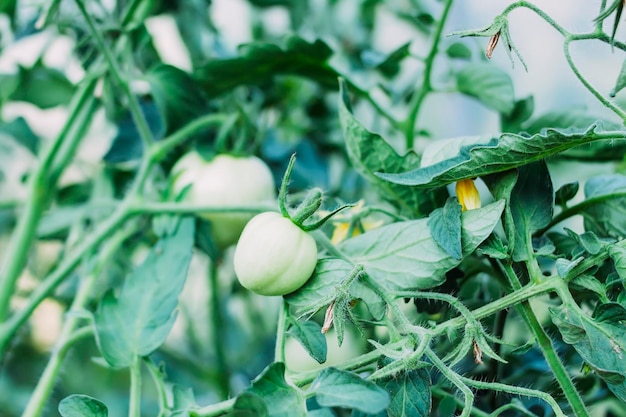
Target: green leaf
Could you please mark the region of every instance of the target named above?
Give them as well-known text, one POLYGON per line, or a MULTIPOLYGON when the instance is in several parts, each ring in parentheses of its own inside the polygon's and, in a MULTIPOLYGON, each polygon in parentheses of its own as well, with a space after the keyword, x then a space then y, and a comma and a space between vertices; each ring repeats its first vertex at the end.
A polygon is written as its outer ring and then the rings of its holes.
POLYGON ((456 400, 454 395, 446 395, 441 399, 437 408, 438 414, 436 415, 442 416, 451 417, 455 415, 457 408, 456 400))
POLYGON ((560 205, 564 205, 570 200, 575 197, 578 192, 579 188, 579 181, 575 181, 570 183, 565 184, 558 189, 555 194, 555 204, 560 205))
POLYGON ((151 92, 161 116, 164 130, 166 135, 173 133, 194 119, 208 111, 208 101, 202 92, 200 85, 187 73, 175 67, 163 64, 159 64, 150 70, 146 75, 147 80, 150 84, 151 88, 151 92))
POLYGON ((607 383, 607 387, 622 401, 626 402, 626 361, 623 360, 626 353, 626 333, 621 322, 608 320, 602 321, 595 320, 585 314, 577 307, 564 304, 562 306, 550 308, 550 312, 552 319, 559 329, 566 343, 571 344, 586 363, 607 383), (578 329, 573 332, 573 328, 578 329))
POLYGON ((321 331, 321 327, 317 322, 311 321, 306 321, 302 322, 298 320, 292 320, 292 324, 287 333, 299 341, 312 358, 316 360, 320 364, 326 362, 327 348, 326 339, 321 331))
POLYGON ((14 19, 15 13, 17 9, 17 0, 4 0, 4 1, 0 3, 0 13, 2 13, 7 14, 10 18, 12 20, 14 19))
POLYGON ((340 80, 339 116, 346 143, 346 150, 353 167, 357 172, 377 187, 382 197, 398 207, 403 214, 412 217, 422 217, 443 204, 448 193, 442 189, 430 192, 413 188, 398 186, 382 180, 376 176, 374 172, 386 172, 393 173, 402 172, 419 166, 419 158, 412 150, 403 156, 399 156, 391 146, 380 136, 365 129, 352 115, 345 81, 340 80))
POLYGON ((390 393, 391 399, 387 412, 389 417, 428 417, 432 406, 431 393, 431 385, 430 376, 427 370, 423 368, 420 368, 409 372, 402 373, 396 377, 385 380, 380 383, 381 387, 390 393))
POLYGON ((44 67, 40 62, 29 68, 25 68, 21 67, 19 72, 20 80, 19 88, 15 89, 10 98, 15 101, 23 101, 31 103, 38 107, 45 109, 61 105, 67 105, 73 96, 75 89, 74 85, 70 82, 64 74, 55 69, 44 67))
POLYGON ((314 80, 327 88, 336 89, 338 73, 328 65, 327 61, 332 55, 332 50, 321 40, 310 43, 296 36, 289 36, 286 40, 283 48, 271 43, 257 42, 240 46, 240 56, 236 58, 213 60, 201 67, 195 72, 194 76, 201 84, 206 94, 212 98, 229 91, 240 85, 265 85, 278 75, 296 75, 314 80))
POLYGON ((556 249, 554 245, 548 237, 543 235, 538 238, 532 238, 532 246, 534 250, 536 256, 547 256, 553 254, 556 249))
POLYGON ((592 232, 586 232, 577 236, 578 240, 582 248, 588 253, 592 255, 596 255, 600 253, 605 247, 606 243, 602 241, 592 232))
POLYGON ((463 43, 455 42, 451 44, 446 48, 446 55, 450 58, 457 59, 470 60, 472 55, 471 50, 463 43))
POLYGON ((558 275, 562 278, 566 278, 569 272, 581 262, 585 258, 579 257, 571 261, 566 259, 560 258, 556 260, 555 265, 558 275))
POLYGON ((424 149, 420 163, 420 167, 427 167, 455 157, 465 148, 489 143, 493 138, 486 136, 463 136, 461 137, 450 138, 430 142, 424 149))
MULTIPOLYGON (((458 265, 461 261, 452 257, 435 242, 430 233, 427 218, 410 221, 400 222, 381 227, 349 239, 340 244, 339 248, 351 261, 327 257, 320 260, 311 279, 297 291, 285 297, 286 301, 301 314, 314 312, 330 304, 338 295, 337 290, 353 272, 356 265, 362 265, 366 274, 387 291, 432 288, 444 282, 446 272, 458 265)), ((462 212, 462 239, 464 256, 472 253, 491 233, 497 223, 504 208, 504 201, 502 200, 479 209, 462 212)), ((364 290, 365 285, 356 279, 350 287, 350 294, 355 298, 363 298, 375 319, 380 319, 385 311, 385 305, 379 297, 364 290)))
POLYGON ((617 93, 623 89, 626 85, 626 58, 623 63, 615 85, 613 89, 611 90, 610 95, 611 97, 615 97, 617 93))
POLYGON ((301 314, 306 311, 315 311, 330 304, 334 297, 335 288, 344 282, 350 275, 354 268, 354 265, 342 259, 334 258, 321 258, 318 262, 312 276, 303 287, 293 293, 286 295, 285 300, 301 314))
POLYGON ((622 0, 614 0, 608 7, 604 8, 604 9, 601 14, 596 17, 593 21, 597 23, 597 22, 601 22, 607 18, 615 11, 619 8, 622 3, 622 0))
POLYGON ((623 0, 614 0, 612 4, 605 8, 601 14, 594 19, 594 22, 602 22, 615 11, 615 19, 612 32, 610 39, 610 44, 613 45, 614 40, 617 29, 620 22, 620 18, 623 11, 624 5, 623 0))
POLYGON ((0 102, 4 102, 10 99, 14 93, 20 86, 20 74, 10 73, 12 74, 0 74, 0 102))
POLYGON ((616 139, 625 139, 626 135, 622 132, 603 132, 599 126, 593 125, 586 129, 573 129, 565 131, 553 129, 549 129, 529 137, 513 134, 505 133, 496 138, 491 139, 488 143, 472 145, 462 147, 456 156, 431 165, 398 174, 377 172, 375 175, 387 181, 397 184, 426 187, 439 187, 463 179, 473 178, 503 171, 529 164, 584 143, 601 140, 616 139))
POLYGON ((285 379, 285 365, 281 362, 277 362, 272 364, 265 368, 261 374, 253 381, 251 387, 238 397, 235 404, 235 408, 239 410, 261 411, 258 415, 266 415, 262 413, 263 405, 269 417, 304 417, 306 413, 305 398, 303 394, 300 390, 288 383, 285 379))
POLYGON ((58 407, 59 414, 63 417, 108 417, 108 410, 105 404, 95 398, 85 395, 79 395, 75 394, 62 399, 58 407))
POLYGON ((521 125, 530 118, 534 110, 534 100, 533 96, 529 96, 529 97, 516 101, 513 109, 510 114, 500 114, 501 127, 501 131, 504 132, 518 133, 522 130, 521 125))
POLYGON ((602 301, 607 302, 608 300, 606 290, 604 285, 594 277, 589 275, 579 275, 572 279, 569 284, 571 288, 580 290, 585 291, 590 291, 596 294, 600 297, 602 301))
POLYGON ((482 254, 494 259, 506 259, 508 256, 508 248, 496 234, 492 234, 480 245, 478 249, 478 253, 482 254))
POLYGON ((610 256, 614 263, 615 269, 618 275, 622 280, 626 280, 626 248, 617 244, 609 246, 608 252, 610 256))
POLYGON ((545 235, 554 243, 557 253, 569 256, 573 254, 573 252, 578 246, 577 242, 568 235, 562 233, 556 232, 549 232, 545 235))
MULTIPOLYGON (((510 201, 512 192, 517 182, 518 176, 518 169, 513 169, 511 170, 485 176, 483 180, 488 187, 491 193, 495 199, 500 200, 510 201)), ((503 222, 504 229, 508 246, 508 253, 512 253, 515 246, 515 238, 516 232, 510 204, 507 204, 504 209, 503 222)))
POLYGON ((293 1, 294 0, 248 0, 249 2, 255 6, 263 8, 267 7, 282 6, 288 6, 292 5, 293 1))
POLYGON ((194 410, 200 407, 196 402, 193 392, 192 388, 183 388, 178 385, 173 385, 172 390, 173 405, 172 409, 179 412, 184 411, 194 410))
POLYGON ((481 62, 474 62, 466 64, 456 75, 456 81, 459 92, 475 98, 486 106, 503 114, 508 115, 515 109, 515 98, 512 80, 506 72, 492 64, 481 62))
POLYGON ((321 408, 319 409, 311 410, 307 412, 307 417, 336 417, 336 415, 331 409, 327 408, 321 408))
POLYGON ((600 322, 604 322, 606 321, 616 323, 626 321, 626 308, 619 303, 611 302, 606 302, 597 305, 593 313, 593 320, 600 322))
POLYGON ((233 408, 237 417, 266 417, 270 415, 265 402, 262 397, 250 392, 244 392, 236 398, 233 408))
POLYGON ((453 258, 459 260, 462 258, 461 226, 461 206, 455 197, 450 197, 446 202, 443 208, 434 210, 430 215, 427 223, 431 234, 436 243, 448 253, 453 258))
POLYGON ((558 110, 547 112, 529 121, 523 125, 523 130, 532 135, 537 134, 546 129, 588 129, 591 125, 596 124, 600 125, 605 130, 620 130, 622 126, 611 121, 595 117, 589 113, 589 111, 583 108, 569 108, 565 110, 558 110))
MULTIPOLYGON (((104 162, 111 164, 135 161, 141 159, 143 152, 143 143, 136 125, 130 112, 126 112, 118 123, 118 131, 109 149, 103 158, 104 162)), ((157 139, 162 138, 164 132, 160 115, 154 103, 150 102, 141 102, 140 107, 152 134, 157 139)))
MULTIPOLYGON (((355 264, 363 265, 366 273, 377 283, 389 289, 429 289, 441 284, 445 279, 445 273, 459 264, 460 260, 453 258, 436 243, 429 231, 427 218, 411 221, 399 222, 381 227, 344 241, 338 247, 355 264)), ((497 223, 504 208, 504 201, 499 201, 479 209, 462 212, 462 232, 463 254, 465 256, 473 252, 491 233, 497 223)))
POLYGON ((360 299, 367 305, 368 309, 375 320, 382 320, 385 315, 387 306, 383 299, 368 285, 359 280, 355 280, 352 284, 349 289, 350 294, 356 299, 360 299))
POLYGON ((104 357, 109 364, 115 367, 127 367, 140 357, 148 355, 158 348, 165 340, 176 318, 174 311, 178 303, 178 298, 184 284, 191 257, 191 250, 193 245, 194 221, 191 217, 181 220, 176 233, 160 240, 140 266, 127 277, 118 297, 109 291, 101 302, 95 317, 98 344, 104 357))
POLYGON ((0 123, 0 133, 4 133, 9 135, 15 139, 20 144, 26 148, 35 155, 38 153, 40 143, 40 139, 33 132, 23 117, 19 117, 8 123, 0 123))
POLYGON ((323 369, 318 375, 311 385, 310 391, 316 395, 316 400, 321 406, 328 407, 337 407, 352 408, 365 412, 375 414, 387 408, 390 402, 389 394, 384 390, 372 382, 363 379, 353 373, 337 369, 331 367, 323 369))
POLYGON ((581 342, 585 337, 585 329, 578 323, 574 324, 570 321, 568 321, 562 310, 565 307, 560 307, 556 308, 551 308, 550 311, 552 320, 559 330, 565 343, 574 344, 581 342))
POLYGON ((70 206, 62 206, 56 207, 46 212, 37 226, 37 236, 41 238, 53 238, 65 235, 70 228, 75 224, 77 220, 86 218, 89 211, 87 205, 72 205, 70 206))
MULTIPOLYGON (((626 197, 620 197, 606 200, 600 203, 591 205, 583 212, 585 229, 593 232, 602 237, 614 237, 618 238, 626 236, 626 197)), ((617 174, 612 175, 604 175, 591 178, 587 180, 584 189, 584 194, 587 199, 594 198, 609 194, 626 192, 626 176, 617 174)))
MULTIPOLYGON (((592 116, 588 110, 579 108, 572 108, 565 110, 548 112, 534 119, 523 125, 521 130, 532 135, 540 133, 546 129, 585 129, 594 124, 601 126, 603 130, 612 130, 617 131, 622 130, 622 126, 618 123, 592 116)), ((562 155, 571 158, 586 160, 613 160, 620 159, 626 150, 626 141, 622 140, 617 140, 613 141, 596 141, 583 144, 564 151, 562 155)))
POLYGON ((400 69, 400 64, 404 59, 410 55, 410 50, 411 42, 407 42, 389 54, 385 60, 376 66, 376 67, 385 77, 389 78, 393 77, 397 75, 400 69))
POLYGON ((513 220, 515 233, 515 242, 513 256, 514 261, 523 261, 527 259, 529 251, 532 247, 532 232, 547 226, 552 218, 554 195, 551 179, 545 161, 541 161, 527 166, 520 167, 517 181, 512 191, 509 203, 513 220))

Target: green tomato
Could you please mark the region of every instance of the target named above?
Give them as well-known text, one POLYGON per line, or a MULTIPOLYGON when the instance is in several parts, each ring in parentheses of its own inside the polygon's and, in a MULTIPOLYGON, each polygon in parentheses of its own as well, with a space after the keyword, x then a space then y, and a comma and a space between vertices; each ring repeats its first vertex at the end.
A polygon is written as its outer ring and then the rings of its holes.
POLYGON ((237 277, 242 286, 262 295, 285 295, 298 289, 308 280, 314 271, 317 260, 317 249, 315 241, 310 234, 302 230, 289 219, 276 212, 266 212, 257 215, 246 225, 237 244, 234 255, 234 269, 237 277))
MULTIPOLYGON (((174 195, 179 195, 187 186, 191 186, 183 198, 194 205, 208 207, 245 206, 274 201, 276 196, 275 184, 271 171, 264 161, 255 156, 237 157, 226 154, 221 154, 208 161, 202 158, 197 152, 193 151, 183 156, 174 166, 172 170, 174 195)), ((245 225, 254 215, 246 213, 204 213, 198 215, 211 222, 213 239, 218 247, 222 248, 235 244, 245 225)))

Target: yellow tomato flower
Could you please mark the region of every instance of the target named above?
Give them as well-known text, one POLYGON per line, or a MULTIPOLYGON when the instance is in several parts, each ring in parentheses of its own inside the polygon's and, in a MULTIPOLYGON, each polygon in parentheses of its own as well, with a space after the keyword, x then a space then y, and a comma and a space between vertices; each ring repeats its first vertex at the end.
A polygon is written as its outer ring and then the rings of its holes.
MULTIPOLYGON (((338 222, 334 223, 334 227, 333 232, 331 237, 331 241, 333 244, 337 244, 346 239, 350 228, 350 222, 338 222)), ((352 237, 360 234, 359 228, 353 227, 352 237)))
POLYGON ((480 208, 481 204, 480 195, 474 183, 474 179, 464 179, 456 183, 456 192, 458 200, 462 207, 463 211, 475 209, 480 208))
MULTIPOLYGON (((333 217, 332 222, 334 229, 331 237, 331 241, 333 244, 337 244, 348 238, 356 236, 365 231, 371 230, 382 225, 383 221, 375 221, 364 219, 360 219, 357 224, 352 225, 353 217, 363 210, 364 205, 364 201, 360 200, 355 206, 345 210, 333 217), (350 235, 348 235, 350 229, 352 229, 350 235)), ((323 214, 321 211, 317 213, 323 214)))

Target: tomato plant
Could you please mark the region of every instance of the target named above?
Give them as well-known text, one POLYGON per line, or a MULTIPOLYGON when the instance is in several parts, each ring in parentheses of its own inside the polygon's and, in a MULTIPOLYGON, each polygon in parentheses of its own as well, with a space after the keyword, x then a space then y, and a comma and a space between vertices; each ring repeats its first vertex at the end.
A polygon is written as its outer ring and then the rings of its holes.
POLYGON ((215 416, 320 417, 473 416, 610 417, 624 415, 626 396, 626 286, 626 129, 623 1, 555 1, 354 0, 302 1, 268 0, 158 1, 2 0, 0 6, 0 411, 2 417, 215 416))

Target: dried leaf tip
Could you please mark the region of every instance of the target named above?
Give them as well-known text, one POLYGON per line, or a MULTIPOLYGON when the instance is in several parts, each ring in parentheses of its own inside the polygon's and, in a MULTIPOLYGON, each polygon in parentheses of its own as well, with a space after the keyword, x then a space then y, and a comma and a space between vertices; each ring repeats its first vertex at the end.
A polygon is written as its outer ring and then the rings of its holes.
POLYGON ((484 364, 483 360, 482 359, 482 351, 479 345, 475 339, 473 342, 473 353, 475 361, 476 364, 480 365, 484 364))
POLYGON ((331 329, 333 325, 334 315, 334 309, 335 301, 333 301, 328 307, 325 313, 325 317, 323 325, 321 331, 324 335, 325 334, 331 329))
POLYGON ((488 43, 485 54, 488 59, 491 59, 494 50, 497 45, 498 42, 500 37, 501 31, 498 31, 498 32, 491 36, 488 43))

